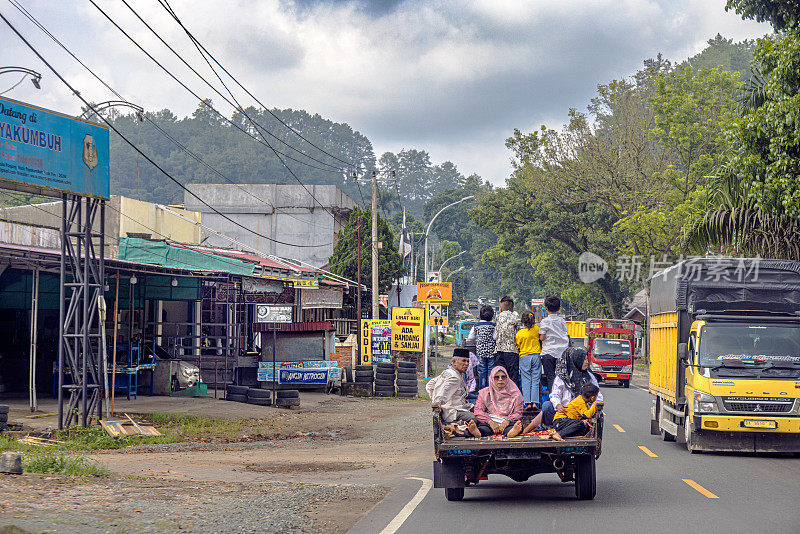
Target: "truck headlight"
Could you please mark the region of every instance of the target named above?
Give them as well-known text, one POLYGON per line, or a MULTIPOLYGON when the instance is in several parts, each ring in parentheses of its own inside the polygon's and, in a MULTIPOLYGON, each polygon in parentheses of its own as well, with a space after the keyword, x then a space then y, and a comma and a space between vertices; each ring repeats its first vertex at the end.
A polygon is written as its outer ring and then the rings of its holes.
POLYGON ((715 397, 707 393, 699 391, 694 391, 694 411, 697 413, 717 413, 717 405, 715 397))
POLYGON ((590 365, 590 369, 593 371, 599 372, 602 371, 602 367, 599 364, 595 363, 591 363, 590 365))
POLYGON ((632 365, 626 365, 621 368, 620 372, 627 373, 631 373, 632 371, 632 365))

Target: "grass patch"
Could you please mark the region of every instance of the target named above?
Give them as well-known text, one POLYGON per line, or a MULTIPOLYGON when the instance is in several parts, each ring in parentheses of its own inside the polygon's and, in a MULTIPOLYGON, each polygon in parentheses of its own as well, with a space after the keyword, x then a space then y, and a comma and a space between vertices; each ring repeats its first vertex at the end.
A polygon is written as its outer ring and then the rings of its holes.
POLYGON ((160 431, 176 437, 182 440, 186 439, 197 440, 231 440, 238 439, 243 429, 266 423, 256 419, 217 419, 187 414, 164 413, 156 412, 145 417, 158 427, 160 431))
POLYGON ((25 472, 49 474, 55 474, 71 476, 84 476, 107 477, 112 476, 111 472, 100 464, 78 455, 67 455, 62 452, 46 451, 27 452, 23 458, 23 469, 25 472))

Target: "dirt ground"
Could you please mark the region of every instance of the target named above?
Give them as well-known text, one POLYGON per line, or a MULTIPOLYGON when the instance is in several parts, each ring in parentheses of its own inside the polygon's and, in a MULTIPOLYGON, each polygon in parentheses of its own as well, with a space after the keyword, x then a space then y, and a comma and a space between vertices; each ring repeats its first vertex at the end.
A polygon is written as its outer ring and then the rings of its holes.
MULTIPOLYGON (((30 474, 0 477, 0 527, 12 525, 28 531, 89 532, 160 532, 166 530, 260 532, 345 532, 382 499, 409 470, 431 460, 429 403, 423 400, 353 398, 304 392, 300 409, 290 410, 256 406, 211 399, 181 399, 164 409, 162 397, 123 407, 130 414, 164 411, 194 413, 219 418, 253 418, 238 435, 222 440, 136 446, 116 451, 99 451, 88 455, 115 473, 113 479, 67 477, 30 474)), ((12 409, 12 419, 47 427, 51 416, 30 418, 25 406, 12 409)))

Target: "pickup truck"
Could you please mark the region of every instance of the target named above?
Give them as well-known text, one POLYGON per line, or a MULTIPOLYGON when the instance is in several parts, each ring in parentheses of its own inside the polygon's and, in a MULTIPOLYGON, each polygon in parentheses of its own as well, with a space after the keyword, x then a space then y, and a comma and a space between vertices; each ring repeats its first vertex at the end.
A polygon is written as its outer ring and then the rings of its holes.
POLYGON ((465 487, 476 485, 487 474, 502 474, 518 482, 524 482, 534 474, 555 472, 564 483, 575 481, 575 491, 577 499, 590 500, 595 497, 596 489, 595 461, 601 454, 603 419, 602 410, 593 420, 595 424, 586 436, 567 438, 563 441, 556 441, 543 436, 493 437, 445 437, 440 409, 434 405, 433 424, 435 460, 433 464, 435 488, 444 488, 447 501, 459 501, 463 499, 465 487))

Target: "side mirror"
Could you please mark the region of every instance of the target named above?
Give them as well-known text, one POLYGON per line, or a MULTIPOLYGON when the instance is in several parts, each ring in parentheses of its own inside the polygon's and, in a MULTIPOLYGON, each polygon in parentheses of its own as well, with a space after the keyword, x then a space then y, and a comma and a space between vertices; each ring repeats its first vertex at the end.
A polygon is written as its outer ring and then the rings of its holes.
POLYGON ((688 363, 689 357, 688 351, 688 347, 687 343, 679 343, 677 349, 677 353, 678 359, 685 363, 688 363))

